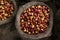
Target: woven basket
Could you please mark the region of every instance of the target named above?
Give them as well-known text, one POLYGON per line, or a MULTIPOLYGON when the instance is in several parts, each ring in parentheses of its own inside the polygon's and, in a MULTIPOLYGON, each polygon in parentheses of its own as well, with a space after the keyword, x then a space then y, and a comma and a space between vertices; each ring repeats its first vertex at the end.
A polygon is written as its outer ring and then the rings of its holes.
POLYGON ((46 3, 40 2, 39 2, 34 1, 30 2, 20 7, 16 17, 16 21, 15 24, 16 28, 18 31, 20 35, 20 37, 26 39, 24 38, 31 39, 35 39, 35 40, 47 37, 51 36, 51 32, 53 24, 53 13, 51 8, 45 4, 46 3), (34 5, 38 5, 36 4, 43 5, 44 5, 48 7, 49 8, 50 8, 51 12, 50 10, 50 15, 49 26, 45 32, 43 33, 42 33, 35 35, 30 35, 26 34, 21 30, 20 23, 20 14, 25 10, 31 6, 34 5))

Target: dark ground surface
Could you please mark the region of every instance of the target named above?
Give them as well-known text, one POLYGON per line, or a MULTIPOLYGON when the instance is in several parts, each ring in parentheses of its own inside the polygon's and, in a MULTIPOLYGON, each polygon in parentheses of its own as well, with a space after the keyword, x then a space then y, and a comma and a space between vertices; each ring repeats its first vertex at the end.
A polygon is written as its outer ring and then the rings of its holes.
MULTIPOLYGON (((0 25, 0 40, 21 40, 20 36, 19 38, 19 33, 17 31, 15 27, 15 17, 11 22, 3 25, 0 25)), ((56 15, 58 10, 60 7, 59 3, 60 5, 60 1, 58 0, 52 0, 48 2, 44 2, 51 7, 53 10, 54 14, 53 18, 54 16, 54 21, 53 22, 55 23, 53 23, 52 36, 47 39, 49 40, 60 40, 60 23, 59 16, 57 19, 57 15, 56 15)), ((17 4, 18 7, 25 4, 26 3, 30 1, 25 0, 16 0, 17 4)))

